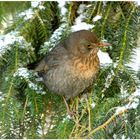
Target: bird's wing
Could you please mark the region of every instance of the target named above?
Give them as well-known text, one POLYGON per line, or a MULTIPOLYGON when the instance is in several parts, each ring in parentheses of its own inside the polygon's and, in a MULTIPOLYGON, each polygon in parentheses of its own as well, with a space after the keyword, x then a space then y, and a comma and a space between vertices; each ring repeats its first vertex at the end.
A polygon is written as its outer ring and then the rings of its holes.
POLYGON ((43 71, 42 72, 48 71, 50 69, 55 67, 59 65, 65 61, 67 61, 68 55, 68 53, 66 49, 63 45, 64 44, 59 44, 54 48, 47 54, 46 53, 45 59, 44 57, 36 68, 35 71, 39 72, 43 71))

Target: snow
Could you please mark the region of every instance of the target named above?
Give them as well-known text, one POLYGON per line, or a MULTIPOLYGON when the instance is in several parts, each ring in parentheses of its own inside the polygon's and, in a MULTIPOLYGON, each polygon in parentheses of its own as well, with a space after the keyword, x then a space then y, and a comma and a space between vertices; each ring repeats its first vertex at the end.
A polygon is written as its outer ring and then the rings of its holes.
POLYGON ((120 94, 121 99, 125 98, 129 96, 128 92, 124 89, 124 84, 122 83, 120 88, 121 92, 120 90, 121 96, 120 94))
POLYGON ((139 99, 138 98, 134 98, 136 99, 131 103, 128 104, 129 109, 136 109, 138 107, 139 103, 139 99))
MULTIPOLYGON (((79 16, 75 19, 75 23, 74 24, 71 28, 72 31, 75 32, 73 31, 78 31, 83 29, 87 30, 91 29, 96 25, 85 23, 87 22, 84 22, 85 17, 86 19, 86 13, 84 13, 84 10, 88 7, 86 5, 82 4, 79 6, 78 12, 79 16)), ((94 17, 93 20, 95 22, 99 20, 100 18, 101 20, 101 16, 99 15, 98 15, 94 17)))
POLYGON ((47 94, 45 93, 47 92, 43 91, 43 88, 39 86, 37 85, 39 84, 36 84, 30 81, 28 81, 28 84, 29 88, 35 91, 36 91, 36 93, 43 95, 47 94))
POLYGON ((45 10, 45 7, 42 5, 40 5, 38 6, 40 10, 45 10))
POLYGON ((120 107, 117 107, 115 115, 116 114, 117 115, 121 112, 125 111, 127 108, 124 106, 120 107))
POLYGON ((132 62, 131 62, 127 65, 133 69, 133 70, 138 71, 140 67, 140 47, 138 48, 137 48, 133 51, 135 51, 135 54, 132 59, 132 62))
POLYGON ((65 5, 66 1, 57 1, 58 3, 58 5, 61 10, 62 17, 63 16, 66 14, 67 8, 66 10, 65 5))
POLYGON ((75 23, 74 24, 71 28, 72 31, 75 32, 73 31, 78 31, 83 29, 88 30, 93 28, 95 26, 90 24, 89 24, 85 22, 82 21, 84 20, 86 16, 84 12, 85 9, 87 8, 86 5, 82 4, 79 6, 78 12, 80 15, 75 19, 75 23))
POLYGON ((0 35, 0 56, 2 56, 6 51, 11 49, 11 45, 15 43, 15 42, 19 42, 17 43, 21 45, 18 47, 23 48, 26 46, 28 45, 26 44, 27 45, 22 45, 28 42, 25 42, 25 39, 21 36, 19 36, 19 32, 15 31, 11 31, 10 33, 4 35, 0 35))
POLYGON ((0 91, 0 102, 4 101, 4 96, 3 92, 0 91))
POLYGON ((94 26, 90 24, 84 23, 86 22, 82 22, 78 24, 72 26, 71 28, 73 32, 75 31, 84 30, 82 29, 88 30, 93 28, 94 26))
POLYGON ((32 17, 33 19, 33 17, 35 13, 34 8, 39 8, 40 10, 44 10, 45 8, 43 5, 42 6, 40 1, 31 1, 31 8, 29 8, 29 9, 24 11, 19 14, 19 17, 24 17, 25 22, 26 20, 30 20, 32 17))
POLYGON ((139 104, 139 99, 138 98, 133 98, 135 99, 129 100, 129 102, 126 106, 125 104, 126 109, 136 109, 139 104))
POLYGON ((40 51, 40 53, 45 54, 47 54, 45 53, 49 50, 50 52, 52 48, 57 44, 58 44, 58 43, 62 36, 65 31, 66 29, 67 31, 67 25, 68 24, 65 23, 61 24, 59 28, 55 30, 49 40, 50 41, 45 42, 40 51))
POLYGON ((85 4, 80 4, 80 5, 77 11, 78 14, 83 14, 84 10, 88 8, 87 7, 85 4))
POLYGON ((45 8, 42 4, 41 6, 41 1, 31 1, 31 7, 34 8, 38 7, 40 10, 44 10, 45 8))
POLYGON ((133 94, 134 97, 140 97, 140 89, 137 89, 133 94))
POLYGON ((28 85, 29 87, 35 90, 38 90, 37 84, 36 86, 34 83, 30 82, 28 85))
POLYGON ((140 89, 136 89, 136 90, 133 94, 129 96, 128 100, 129 102, 125 105, 121 107, 117 107, 116 114, 118 114, 122 111, 124 111, 130 109, 136 109, 137 108, 139 104, 140 90, 140 89))
POLYGON ((96 105, 94 102, 92 102, 91 106, 92 110, 96 105))
POLYGON ((117 135, 115 134, 113 134, 113 138, 116 139, 117 139, 117 135))
POLYGON ((104 90, 110 86, 112 79, 112 78, 115 74, 113 70, 111 70, 109 74, 108 76, 107 74, 105 85, 105 89, 102 90, 104 90))
MULTIPOLYGON (((80 14, 75 20, 75 25, 77 25, 81 23, 82 23, 83 19, 84 20, 85 16, 82 14, 80 14)), ((84 23, 85 23, 86 22, 84 22, 84 23)))
POLYGON ((21 77, 19 78, 27 80, 25 81, 29 83, 28 84, 29 88, 35 91, 36 91, 36 93, 44 95, 45 93, 46 95, 46 93, 41 86, 38 86, 38 84, 34 83, 31 81, 30 80, 30 79, 32 76, 31 72, 26 68, 22 67, 23 68, 18 68, 18 69, 13 75, 13 77, 21 77))
POLYGON ((34 8, 39 6, 40 2, 41 1, 31 1, 31 7, 33 7, 34 8))
POLYGON ((139 6, 140 6, 140 1, 138 0, 133 1, 139 6))
POLYGON ((71 117, 72 116, 68 115, 64 118, 63 117, 62 123, 64 123, 66 121, 71 119, 71 117))
MULTIPOLYGON (((22 36, 16 37, 18 33, 19 32, 15 32, 13 31, 5 35, 0 35, 0 47, 5 46, 4 47, 8 45, 13 44, 15 41, 20 42, 22 42, 20 41, 24 38, 22 36)), ((1 49, 2 48, 0 48, 0 49, 1 49)))
POLYGON ((123 136, 122 134, 122 138, 120 139, 126 139, 124 134, 123 136))
POLYGON ((101 19, 103 17, 99 15, 98 15, 93 18, 93 22, 95 22, 101 19))
POLYGON ((28 79, 30 75, 28 69, 26 68, 19 68, 14 74, 13 76, 15 77, 18 76, 28 79))
POLYGON ((63 34, 68 28, 68 23, 66 17, 66 13, 67 9, 65 7, 66 1, 57 1, 58 3, 58 5, 61 11, 62 21, 61 21, 62 23, 59 28, 56 29, 53 33, 49 40, 50 41, 45 42, 43 46, 41 48, 40 53, 42 54, 46 54, 47 51, 51 51, 52 48, 57 44, 58 44, 59 40, 61 39, 63 34))
POLYGON ((111 64, 112 63, 112 59, 110 57, 108 53, 104 52, 103 53, 100 49, 98 52, 98 56, 101 64, 111 64))
POLYGON ((19 17, 23 17, 24 15, 24 20, 28 20, 32 18, 34 14, 34 13, 33 9, 29 8, 31 9, 25 10, 25 11, 20 13, 19 16, 19 17))

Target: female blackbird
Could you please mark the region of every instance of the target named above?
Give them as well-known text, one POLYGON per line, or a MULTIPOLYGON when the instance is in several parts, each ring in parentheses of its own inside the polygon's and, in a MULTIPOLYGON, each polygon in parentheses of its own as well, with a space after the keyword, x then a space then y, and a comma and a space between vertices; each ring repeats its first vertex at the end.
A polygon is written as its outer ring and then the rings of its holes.
POLYGON ((87 88, 92 85, 97 74, 99 70, 99 59, 97 55, 98 49, 102 46, 107 46, 111 44, 107 43, 103 43, 99 42, 99 41, 95 34, 87 30, 79 30, 81 31, 74 32, 69 35, 65 40, 54 47, 44 58, 39 64, 36 68, 35 71, 39 72, 43 78, 43 80, 47 88, 52 92, 57 94, 62 95, 68 99, 76 96, 81 93, 87 88))

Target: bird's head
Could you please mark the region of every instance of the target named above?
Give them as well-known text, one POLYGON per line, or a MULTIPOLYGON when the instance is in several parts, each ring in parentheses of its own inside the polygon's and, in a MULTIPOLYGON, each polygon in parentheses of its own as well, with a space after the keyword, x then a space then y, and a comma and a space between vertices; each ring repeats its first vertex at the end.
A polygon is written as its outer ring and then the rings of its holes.
POLYGON ((79 30, 81 31, 73 32, 70 36, 68 42, 68 47, 72 54, 74 54, 76 56, 81 56, 85 57, 91 55, 89 56, 97 54, 98 51, 100 47, 109 46, 111 45, 109 43, 101 42, 99 40, 95 34, 87 30, 79 30))

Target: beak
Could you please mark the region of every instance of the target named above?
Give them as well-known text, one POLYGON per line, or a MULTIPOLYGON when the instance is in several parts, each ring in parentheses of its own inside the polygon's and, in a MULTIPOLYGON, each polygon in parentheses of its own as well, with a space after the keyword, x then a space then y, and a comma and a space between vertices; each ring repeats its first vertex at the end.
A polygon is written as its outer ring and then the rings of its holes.
POLYGON ((100 42, 95 44, 99 47, 111 46, 111 44, 106 42, 100 42))

